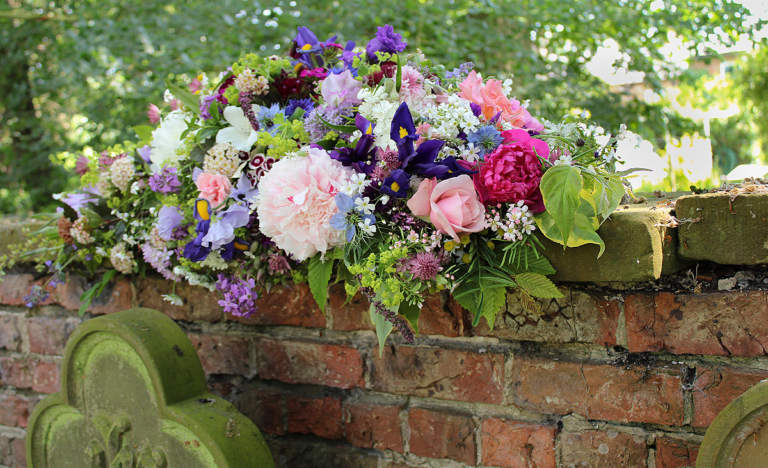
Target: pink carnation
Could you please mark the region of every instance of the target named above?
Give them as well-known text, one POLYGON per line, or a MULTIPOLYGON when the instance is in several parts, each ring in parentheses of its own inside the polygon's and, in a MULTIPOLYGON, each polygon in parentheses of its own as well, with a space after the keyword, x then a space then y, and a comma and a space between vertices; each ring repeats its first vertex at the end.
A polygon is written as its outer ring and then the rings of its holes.
POLYGON ((459 243, 461 234, 466 233, 478 232, 484 229, 484 222, 485 209, 478 199, 472 179, 467 174, 438 182, 434 179, 424 179, 420 184, 415 195, 406 203, 415 216, 429 217, 431 222, 439 231, 452 237, 459 243))
POLYGON ((501 118, 516 128, 529 128, 533 125, 536 126, 536 131, 541 131, 543 126, 533 119, 527 110, 521 106, 518 100, 509 100, 502 91, 502 81, 490 79, 484 85, 482 78, 473 70, 459 86, 461 90, 459 96, 477 104, 481 107, 483 116, 487 119, 493 118, 498 112, 502 113, 501 118))
POLYGON ((491 204, 524 201, 531 212, 536 213, 543 212, 545 208, 539 186, 542 175, 541 164, 537 156, 547 159, 550 152, 547 142, 533 138, 524 130, 515 129, 502 132, 505 141, 491 154, 487 155, 479 173, 474 175, 475 185, 481 198, 486 205, 491 204))
POLYGON ((220 205, 230 194, 232 187, 228 177, 218 174, 201 173, 194 182, 200 191, 200 197, 201 197, 209 201, 213 207, 220 205))
POLYGON ((310 148, 307 157, 282 159, 276 162, 270 171, 259 180, 260 201, 257 210, 261 231, 275 242, 278 247, 293 255, 298 262, 314 256, 317 252, 324 252, 344 242, 344 231, 333 229, 330 225, 330 219, 338 210, 335 200, 336 195, 355 172, 332 159, 324 149, 310 148))

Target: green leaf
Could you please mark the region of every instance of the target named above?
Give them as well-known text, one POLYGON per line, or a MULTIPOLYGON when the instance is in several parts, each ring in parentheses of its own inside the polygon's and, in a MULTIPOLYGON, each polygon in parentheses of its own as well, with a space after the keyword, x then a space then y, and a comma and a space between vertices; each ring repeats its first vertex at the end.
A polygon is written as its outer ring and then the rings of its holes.
POLYGON ((582 189, 583 183, 580 169, 574 166, 566 165, 559 165, 549 169, 542 178, 540 186, 547 213, 551 216, 564 241, 562 245, 566 245, 574 224, 574 214, 580 204, 579 195, 582 189))
POLYGON ((166 86, 176 99, 177 99, 188 108, 188 110, 195 114, 200 114, 199 101, 197 97, 190 92, 172 84, 166 78, 166 86))
POLYGON ((102 278, 101 281, 95 284, 81 295, 80 299, 83 303, 79 309, 79 315, 82 316, 90 305, 93 299, 99 296, 112 278, 117 274, 117 270, 112 269, 106 272, 102 278))
POLYGON ((354 125, 336 125, 332 124, 326 120, 319 112, 317 115, 321 120, 325 126, 331 129, 341 133, 351 134, 355 132, 358 128, 354 125))
POLYGON ((316 301, 320 309, 323 314, 327 296, 327 290, 333 271, 333 259, 326 259, 325 263, 321 259, 321 255, 318 254, 311 258, 308 267, 308 281, 312 294, 316 301))
POLYGON ((542 298, 559 298, 564 296, 562 294, 557 288, 547 277, 536 273, 523 273, 515 276, 515 280, 519 286, 528 292, 532 296, 542 298))
POLYGON ((454 297, 460 305, 474 315, 472 325, 477 326, 481 317, 485 317, 491 330, 493 329, 495 322, 496 315, 501 311, 506 304, 506 287, 501 287, 483 288, 478 290, 461 294, 460 290, 467 287, 466 283, 462 283, 457 287, 455 292, 460 291, 454 297))
POLYGON ((292 114, 288 120, 290 121, 294 121, 299 119, 303 119, 305 113, 304 109, 300 108, 296 108, 296 109, 293 114, 292 114))
POLYGON ((369 311, 372 322, 374 324, 379 344, 380 358, 382 355, 385 342, 387 338, 393 329, 393 324, 389 322, 376 310, 375 305, 371 304, 369 311))
POLYGON ((397 58, 397 68, 395 86, 396 91, 399 93, 400 91, 402 80, 402 68, 403 64, 401 62, 401 57, 398 53, 397 58))
POLYGON ((317 142, 315 143, 327 151, 333 150, 335 147, 337 139, 325 139, 317 142))
POLYGON ((405 317, 411 326, 414 331, 417 336, 419 332, 418 321, 421 309, 417 305, 413 305, 409 304, 404 300, 400 305, 399 310, 399 314, 405 317))
POLYGON ((141 142, 147 143, 151 141, 152 137, 152 132, 154 131, 154 127, 147 125, 142 125, 140 126, 136 126, 132 127, 133 129, 141 140, 141 142))

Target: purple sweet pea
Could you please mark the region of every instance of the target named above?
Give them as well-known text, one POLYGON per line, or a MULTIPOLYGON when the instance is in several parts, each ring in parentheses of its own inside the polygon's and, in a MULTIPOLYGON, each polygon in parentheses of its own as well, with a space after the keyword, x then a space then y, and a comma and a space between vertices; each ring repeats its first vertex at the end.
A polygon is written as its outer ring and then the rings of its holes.
POLYGON ((235 237, 234 231, 238 228, 242 227, 248 224, 250 212, 248 207, 238 204, 234 204, 228 209, 222 213, 221 217, 214 217, 211 222, 208 231, 201 241, 202 245, 213 249, 217 249, 234 241, 235 237))
POLYGON ((146 145, 139 149, 138 148, 138 153, 142 158, 146 164, 151 164, 151 154, 152 150, 151 146, 147 145, 146 145))
POLYGON ((180 228, 184 217, 175 206, 163 206, 158 213, 158 219, 157 226, 158 232, 163 239, 167 241, 171 240, 176 229, 180 228))
POLYGON ((376 52, 388 53, 393 54, 403 51, 406 47, 407 43, 402 41, 402 35, 395 33, 392 25, 386 25, 382 27, 378 27, 378 31, 375 38, 373 39, 367 44, 366 49, 369 61, 374 63, 379 60, 376 56, 376 52))
POLYGON ((257 197, 259 193, 258 189, 255 188, 250 178, 243 174, 240 178, 236 186, 230 194, 230 198, 231 198, 239 202, 251 202, 253 198, 257 197))

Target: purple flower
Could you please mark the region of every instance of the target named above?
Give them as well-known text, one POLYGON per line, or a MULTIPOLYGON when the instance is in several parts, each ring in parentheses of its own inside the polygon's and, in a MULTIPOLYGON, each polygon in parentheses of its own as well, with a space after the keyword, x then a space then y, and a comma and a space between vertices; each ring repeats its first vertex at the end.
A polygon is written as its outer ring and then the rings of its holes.
POLYGON ((210 111, 211 104, 217 99, 217 96, 206 96, 201 99, 199 104, 200 114, 203 120, 208 120, 212 118, 210 111))
POLYGON ((399 198, 406 198, 411 176, 401 169, 396 169, 384 180, 380 189, 381 192, 392 197, 399 198))
POLYGON ((206 259, 211 250, 211 247, 203 244, 203 239, 208 233, 211 222, 211 213, 210 202, 200 198, 195 201, 194 217, 198 222, 195 229, 196 237, 185 245, 183 253, 184 257, 189 259, 194 262, 200 262, 206 259))
POLYGON ((159 193, 173 193, 177 192, 181 184, 177 175, 177 169, 174 167, 168 167, 166 166, 159 172, 150 177, 149 180, 150 189, 154 192, 159 193))
POLYGON ((247 279, 239 278, 234 276, 228 277, 219 273, 216 288, 223 293, 224 299, 217 302, 222 306, 225 313, 230 313, 235 316, 244 317, 249 317, 257 312, 254 302, 259 296, 255 291, 256 284, 252 278, 247 279))
POLYGON ((158 221, 157 226, 158 232, 163 239, 167 241, 171 240, 176 229, 180 228, 184 217, 179 211, 177 207, 171 206, 163 206, 158 213, 158 221))
POLYGON ((436 257, 432 252, 420 252, 403 260, 401 264, 398 268, 398 271, 411 273, 415 279, 426 281, 434 279, 442 269, 441 264, 441 260, 436 257))
MULTIPOLYGON (((86 205, 91 202, 98 203, 98 197, 91 193, 70 193, 65 197, 60 200, 66 204, 79 213, 80 209, 86 205)), ((86 188, 84 191, 88 189, 86 188)))
POLYGON ((221 217, 216 216, 212 220, 206 234, 201 241, 202 245, 213 249, 217 249, 235 240, 235 229, 246 226, 249 220, 250 211, 248 207, 235 203, 229 209, 222 213, 221 217))
POLYGON ((179 277, 171 271, 170 267, 172 266, 171 259, 174 252, 173 250, 169 250, 165 247, 158 249, 153 247, 150 242, 145 242, 141 247, 144 260, 149 264, 165 278, 169 280, 177 282, 179 281, 179 277))
POLYGON ((313 102, 310 98, 306 98, 302 99, 290 99, 287 105, 284 110, 285 118, 291 117, 294 113, 299 108, 304 110, 304 114, 303 118, 305 119, 312 110, 314 110, 315 106, 313 102))
POLYGON ((336 35, 332 36, 325 42, 319 42, 315 34, 308 28, 303 26, 297 28, 298 33, 295 39, 296 45, 295 53, 292 51, 292 57, 310 68, 324 67, 324 60, 322 56, 323 49, 330 46, 335 46, 336 35))
POLYGON ((406 47, 407 43, 402 41, 402 35, 395 33, 392 25, 386 25, 382 27, 378 27, 378 32, 376 33, 376 37, 369 42, 366 47, 366 51, 371 62, 377 62, 376 52, 388 53, 392 54, 403 51, 406 47))
POLYGON ((151 146, 147 145, 146 145, 139 149, 138 150, 138 154, 141 156, 145 163, 150 164, 151 164, 151 154, 152 150, 151 146))
POLYGON ((285 274, 291 270, 291 267, 286 257, 281 255, 272 253, 268 257, 268 270, 270 275, 281 274, 285 274))
POLYGON ((473 62, 468 62, 461 64, 458 68, 454 68, 452 72, 447 72, 445 76, 447 80, 448 79, 461 79, 464 75, 468 75, 474 66, 473 62))
POLYGON ((253 183, 248 176, 241 176, 235 188, 231 192, 229 197, 239 202, 245 202, 250 203, 259 193, 258 189, 254 188, 253 183))
POLYGON ((28 308, 31 308, 44 302, 49 297, 50 293, 38 285, 34 285, 29 293, 23 297, 23 301, 28 308))

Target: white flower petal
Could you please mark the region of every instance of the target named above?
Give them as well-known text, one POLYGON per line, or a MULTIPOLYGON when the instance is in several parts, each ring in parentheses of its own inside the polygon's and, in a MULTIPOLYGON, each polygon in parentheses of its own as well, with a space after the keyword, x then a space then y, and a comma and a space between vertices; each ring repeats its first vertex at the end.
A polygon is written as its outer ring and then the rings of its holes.
POLYGON ((224 111, 224 117, 227 122, 231 125, 241 130, 251 129, 250 123, 241 108, 236 106, 227 106, 224 111))

